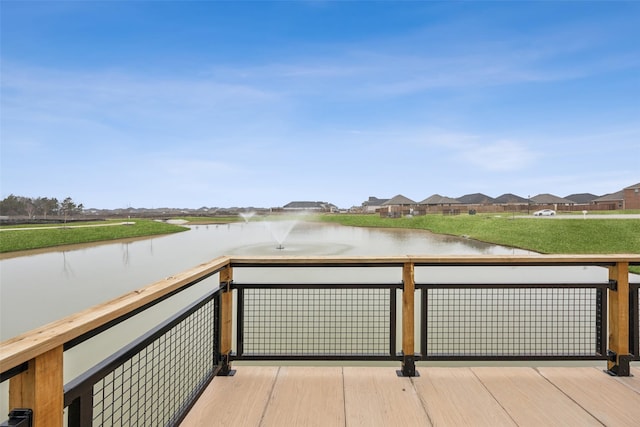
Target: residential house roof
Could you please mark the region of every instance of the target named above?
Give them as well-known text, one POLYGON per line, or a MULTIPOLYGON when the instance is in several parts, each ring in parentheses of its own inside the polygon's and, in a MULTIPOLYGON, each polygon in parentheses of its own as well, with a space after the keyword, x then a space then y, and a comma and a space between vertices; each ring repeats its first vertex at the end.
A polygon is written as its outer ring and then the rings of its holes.
POLYGON ((392 198, 382 204, 384 206, 411 205, 415 205, 417 203, 416 202, 400 194, 398 194, 392 198))
POLYGON ((494 203, 495 199, 484 194, 480 193, 476 193, 472 194, 468 194, 457 198, 458 201, 464 204, 490 204, 494 203))
POLYGON ((506 193, 494 199, 494 203, 501 204, 526 204, 530 201, 528 199, 521 197, 511 193, 506 193))
POLYGON ((441 205, 460 204, 459 200, 437 194, 435 194, 418 203, 421 205, 441 205))
POLYGON ((573 202, 577 204, 588 204, 599 197, 599 196, 589 193, 579 193, 577 194, 572 194, 565 197, 565 199, 571 200, 573 202))
POLYGON ((362 203, 362 206, 381 206, 386 202, 390 200, 391 199, 380 199, 376 197, 372 196, 370 196, 368 200, 362 203))
POLYGON ((531 199, 534 203, 539 204, 575 204, 572 201, 552 194, 544 193, 546 194, 540 194, 533 197, 531 199))
POLYGON ((624 190, 631 190, 640 189, 640 183, 637 184, 633 185, 632 185, 623 189, 624 190))
POLYGON ((595 202, 607 202, 620 201, 624 200, 624 190, 622 190, 617 192, 608 194, 593 200, 595 202))

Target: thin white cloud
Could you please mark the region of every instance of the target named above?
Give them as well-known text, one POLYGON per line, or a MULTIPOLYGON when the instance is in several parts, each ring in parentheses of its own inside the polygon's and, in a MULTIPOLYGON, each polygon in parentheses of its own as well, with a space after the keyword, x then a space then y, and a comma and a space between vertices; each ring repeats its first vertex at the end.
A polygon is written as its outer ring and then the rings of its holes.
POLYGON ((477 170, 485 172, 505 172, 525 169, 533 165, 540 156, 538 152, 529 148, 527 144, 511 139, 498 139, 485 135, 439 130, 431 130, 426 132, 421 145, 428 147, 440 147, 452 158, 477 170))
POLYGON ((194 78, 158 77, 138 75, 134 72, 117 72, 61 71, 8 65, 3 67, 2 89, 4 106, 23 111, 43 110, 61 114, 65 112, 95 114, 103 116, 129 114, 134 113, 143 116, 167 110, 174 116, 179 116, 183 111, 196 112, 206 109, 223 111, 238 104, 243 106, 277 102, 277 94, 245 83, 194 78))
POLYGON ((586 55, 598 40, 575 39, 575 33, 582 31, 583 27, 567 28, 563 26, 535 36, 521 37, 515 36, 509 39, 481 37, 477 39, 464 38, 464 43, 447 44, 447 50, 432 41, 441 39, 439 31, 452 32, 445 28, 402 35, 381 41, 377 39, 360 42, 321 46, 321 54, 303 51, 288 55, 284 53, 272 62, 242 66, 215 67, 214 76, 232 81, 253 82, 264 89, 268 88, 282 94, 313 93, 320 97, 335 94, 346 96, 403 96, 438 89, 462 89, 572 80, 592 75, 638 67, 640 61, 637 56, 622 52, 610 51, 603 55, 586 55))
POLYGON ((30 140, 44 146, 61 148, 109 146, 116 150, 125 148, 129 153, 151 148, 155 150, 170 145, 200 142, 195 148, 208 148, 233 144, 259 132, 265 135, 276 131, 287 116, 289 107, 278 94, 252 85, 204 79, 150 77, 124 73, 46 70, 13 65, 4 67, 2 83, 3 145, 25 150, 20 141, 30 140))
POLYGON ((492 172, 511 171, 521 170, 529 167, 538 156, 523 144, 512 141, 504 140, 483 144, 471 145, 467 147, 460 154, 463 160, 480 169, 492 172))

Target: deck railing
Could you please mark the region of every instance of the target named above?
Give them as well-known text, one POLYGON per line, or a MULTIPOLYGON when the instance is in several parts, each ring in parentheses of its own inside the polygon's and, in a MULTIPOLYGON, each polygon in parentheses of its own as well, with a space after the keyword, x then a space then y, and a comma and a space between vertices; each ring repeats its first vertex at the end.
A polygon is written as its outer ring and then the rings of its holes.
POLYGON ((78 427, 95 425, 106 426, 128 425, 135 419, 134 425, 147 425, 151 426, 174 425, 181 421, 197 398, 220 370, 218 334, 219 324, 220 290, 208 294, 178 314, 97 365, 65 386, 64 404, 68 409, 68 427, 78 427))
POLYGON ((458 284, 440 284, 416 285, 422 292, 422 333, 421 346, 424 350, 421 355, 421 360, 587 360, 606 359, 606 290, 609 284, 543 284, 484 284, 480 285, 458 284))
POLYGON ((106 425, 177 425, 214 376, 231 374, 231 364, 237 360, 353 360, 398 361, 401 375, 416 376, 416 362, 442 360, 603 360, 612 375, 629 376, 629 362, 640 358, 639 284, 629 282, 628 265, 640 265, 640 255, 552 255, 544 256, 386 257, 222 257, 124 296, 2 343, 0 350, 1 381, 10 380, 9 409, 32 409, 34 426, 62 426, 65 406, 69 426, 106 425), (91 338, 206 279, 218 277, 205 296, 63 387, 63 352, 91 338), (329 270, 358 269, 386 268, 397 272, 394 279, 377 282, 332 280, 321 283, 305 280, 302 268, 329 270), (537 281, 530 267, 552 268, 570 266, 607 267, 606 279, 571 282, 537 281), (474 277, 465 284, 431 279, 429 272, 443 267, 458 270, 462 268, 489 269, 491 281, 474 277), (276 269, 267 280, 233 281, 234 271, 276 269), (516 269, 526 267, 528 277, 517 280, 500 278, 499 268, 516 269), (283 270, 297 269, 296 280, 274 280, 283 270), (416 273, 425 280, 416 282, 416 273))

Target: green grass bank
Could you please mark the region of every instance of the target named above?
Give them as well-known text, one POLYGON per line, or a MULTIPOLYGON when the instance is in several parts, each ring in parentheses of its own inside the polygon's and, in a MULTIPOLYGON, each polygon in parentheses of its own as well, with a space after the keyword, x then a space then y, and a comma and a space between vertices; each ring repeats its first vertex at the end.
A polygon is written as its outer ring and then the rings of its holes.
MULTIPOLYGON (((381 218, 376 215, 363 215, 341 214, 317 216, 313 219, 350 226, 398 228, 427 230, 435 233, 466 237, 485 242, 550 254, 573 253, 595 254, 640 253, 640 219, 585 219, 581 217, 569 218, 541 218, 486 215, 465 215, 453 216, 431 215, 408 218, 381 218)), ((150 220, 132 219, 130 225, 121 225, 122 220, 105 221, 89 223, 74 223, 73 227, 53 226, 41 226, 36 230, 12 230, 32 226, 4 227, 0 234, 0 253, 47 248, 63 245, 78 244, 165 234, 189 230, 181 226, 150 220), (76 227, 81 225, 96 225, 91 227, 76 227)), ((223 218, 182 218, 193 223, 228 222, 238 221, 237 217, 223 218)), ((640 274, 640 267, 632 267, 633 272, 640 274)))
POLYGON ((60 225, 34 226, 38 229, 21 230, 18 228, 32 228, 32 226, 26 226, 4 227, 0 234, 0 253, 46 248, 64 245, 78 244, 166 234, 189 230, 185 227, 151 220, 132 219, 127 221, 128 225, 122 225, 122 220, 80 223, 73 223, 67 227, 60 225))
MULTIPOLYGON (((350 226, 398 228, 427 230, 435 233, 466 237, 485 242, 535 251, 546 254, 561 254, 565 253, 588 254, 640 253, 640 219, 612 219, 600 218, 596 219, 570 218, 524 218, 508 216, 482 215, 465 215, 453 216, 431 215, 408 218, 382 218, 377 215, 360 215, 343 214, 317 217, 322 221, 337 223, 350 226)), ((631 271, 640 274, 640 267, 634 266, 631 271)))

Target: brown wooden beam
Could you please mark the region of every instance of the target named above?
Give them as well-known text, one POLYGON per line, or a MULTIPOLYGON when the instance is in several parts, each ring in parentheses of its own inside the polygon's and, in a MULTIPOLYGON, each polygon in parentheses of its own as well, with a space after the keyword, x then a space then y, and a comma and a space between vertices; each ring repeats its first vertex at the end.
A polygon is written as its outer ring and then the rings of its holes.
POLYGON ((220 321, 220 354, 222 358, 222 368, 219 375, 229 375, 231 372, 231 364, 229 359, 232 349, 233 308, 233 292, 230 287, 233 277, 233 270, 231 266, 228 266, 220 271, 219 278, 220 286, 225 288, 221 294, 220 321))
POLYGON ((232 347, 232 329, 233 293, 229 286, 233 276, 231 267, 228 267, 220 272, 220 285, 226 287, 221 296, 221 354, 230 354, 232 347))
POLYGON ((33 427, 61 427, 63 423, 64 395, 63 382, 63 347, 59 346, 40 355, 28 362, 28 370, 12 378, 9 384, 9 400, 10 410, 21 408, 33 409, 33 427))
POLYGON ((618 262, 615 266, 609 267, 609 279, 616 282, 616 286, 615 290, 609 290, 609 350, 613 353, 610 360, 607 363, 608 371, 613 374, 620 376, 629 376, 630 372, 629 363, 630 359, 629 342, 630 331, 629 330, 629 277, 628 262, 618 262))
POLYGON ((415 324, 414 320, 415 304, 415 292, 414 263, 408 262, 403 265, 403 286, 402 309, 402 343, 403 359, 402 374, 405 376, 415 376, 415 366, 414 362, 415 344, 415 324))

